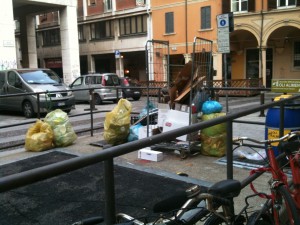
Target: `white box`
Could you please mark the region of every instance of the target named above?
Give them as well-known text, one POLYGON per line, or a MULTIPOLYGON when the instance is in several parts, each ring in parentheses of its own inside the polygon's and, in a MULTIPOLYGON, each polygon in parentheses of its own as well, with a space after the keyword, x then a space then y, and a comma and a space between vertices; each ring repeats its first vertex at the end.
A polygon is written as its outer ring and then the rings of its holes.
POLYGON ((157 162, 163 160, 163 153, 158 151, 154 151, 152 150, 148 147, 149 148, 144 148, 139 150, 138 153, 138 158, 141 159, 152 161, 156 161, 157 162))
MULTIPOLYGON (((189 113, 176 110, 169 110, 166 118, 163 125, 163 132, 165 132, 179 128, 190 125, 189 124, 189 113)), ((187 135, 182 135, 184 136, 182 136, 175 138, 182 141, 186 141, 187 139, 187 135)))
POLYGON ((138 130, 138 138, 141 139, 146 138, 152 136, 152 130, 158 127, 156 126, 158 125, 149 125, 149 132, 147 137, 147 126, 141 126, 138 130))

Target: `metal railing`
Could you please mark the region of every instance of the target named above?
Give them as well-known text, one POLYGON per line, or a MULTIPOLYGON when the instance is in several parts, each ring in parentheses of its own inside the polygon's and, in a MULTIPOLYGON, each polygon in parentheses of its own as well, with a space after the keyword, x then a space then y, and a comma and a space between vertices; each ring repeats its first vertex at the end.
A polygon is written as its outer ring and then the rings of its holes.
MULTIPOLYGON (((233 158, 232 147, 233 123, 235 119, 257 112, 276 106, 280 108, 280 121, 279 134, 282 135, 284 128, 284 107, 287 102, 300 99, 300 94, 291 98, 265 104, 242 111, 228 114, 227 115, 206 121, 201 122, 159 134, 146 138, 120 145, 111 147, 99 152, 70 159, 27 171, 0 178, 0 193, 24 186, 43 180, 63 174, 91 165, 104 161, 105 198, 106 205, 105 212, 106 224, 113 224, 115 219, 115 207, 114 178, 114 158, 137 150, 157 144, 164 141, 172 140, 177 137, 191 133, 222 123, 226 123, 226 130, 227 140, 226 144, 227 168, 227 179, 233 179, 233 158)), ((90 113, 94 112, 90 109, 90 113)))

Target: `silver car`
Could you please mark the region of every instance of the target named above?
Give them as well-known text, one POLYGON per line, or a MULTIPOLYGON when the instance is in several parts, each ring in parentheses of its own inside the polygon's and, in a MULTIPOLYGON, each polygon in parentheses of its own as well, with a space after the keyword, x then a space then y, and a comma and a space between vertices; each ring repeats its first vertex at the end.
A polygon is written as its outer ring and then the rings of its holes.
POLYGON ((93 89, 93 93, 95 104, 101 104, 105 101, 113 101, 115 104, 122 96, 122 91, 120 88, 120 84, 118 75, 114 73, 105 73, 101 74, 93 74, 83 75, 77 78, 70 86, 71 90, 72 90, 75 97, 75 102, 86 102, 91 100, 91 97, 89 89, 93 89), (116 93, 118 89, 118 94, 116 93), (119 89, 116 88, 119 87, 119 89))
POLYGON ((38 69, 25 68, 21 69, 13 69, 0 71, 0 95, 4 96, 7 95, 12 95, 11 97, 0 97, 0 109, 23 112, 26 118, 32 118, 38 111, 38 102, 37 93, 39 93, 39 107, 41 113, 45 113, 55 109, 61 109, 69 113, 75 104, 74 97, 68 86, 64 84, 58 75, 53 71, 49 69, 37 68, 38 69), (33 95, 26 95, 30 93, 33 95), (18 94, 17 96, 11 94, 18 94), (20 94, 26 94, 24 95, 19 95, 20 94))

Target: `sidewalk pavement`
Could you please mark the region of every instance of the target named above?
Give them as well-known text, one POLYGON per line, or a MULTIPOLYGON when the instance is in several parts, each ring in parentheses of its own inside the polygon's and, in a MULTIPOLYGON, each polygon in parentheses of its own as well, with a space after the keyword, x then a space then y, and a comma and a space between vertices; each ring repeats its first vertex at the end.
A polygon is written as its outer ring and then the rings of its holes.
MULTIPOLYGON (((226 166, 216 162, 220 158, 205 156, 200 154, 195 156, 190 156, 185 159, 181 159, 179 156, 172 152, 163 152, 164 157, 162 161, 158 162, 149 161, 138 159, 138 155, 137 150, 128 154, 115 158, 114 162, 121 165, 165 176, 169 176, 178 179, 184 179, 201 185, 208 186, 216 182, 227 178, 226 166), (188 175, 188 177, 179 176, 177 173, 184 173, 188 175)), ((89 144, 103 139, 102 133, 97 133, 92 136, 82 136, 77 139, 73 145, 62 148, 56 148, 50 151, 61 151, 78 155, 83 155, 95 153, 101 151, 105 151, 100 147, 96 147, 89 144)), ((265 127, 260 125, 233 123, 233 136, 246 136, 260 139, 264 139, 265 127)), ((43 154, 49 151, 41 152, 28 152, 23 148, 15 150, 0 153, 0 165, 10 163, 19 160, 43 154)), ((248 186, 242 191, 240 196, 235 199, 235 204, 237 212, 239 212, 245 204, 245 197, 253 193, 248 186)), ((233 178, 241 181, 249 175, 250 169, 233 167, 233 178)), ((265 174, 255 181, 255 185, 258 189, 258 191, 264 191, 268 190, 268 185, 269 175, 265 174)), ((266 117, 259 117, 259 113, 255 113, 241 118, 241 120, 264 122, 266 117)), ((259 207, 260 203, 257 197, 254 200, 256 205, 259 207)))

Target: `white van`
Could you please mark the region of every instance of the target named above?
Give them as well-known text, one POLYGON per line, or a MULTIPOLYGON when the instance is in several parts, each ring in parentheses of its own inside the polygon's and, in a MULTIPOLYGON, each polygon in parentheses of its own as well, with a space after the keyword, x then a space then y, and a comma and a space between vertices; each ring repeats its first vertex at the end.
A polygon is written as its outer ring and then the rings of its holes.
MULTIPOLYGON (((62 81, 56 73, 49 69, 11 69, 9 70, 0 71, 0 95, 47 92, 45 93, 39 94, 40 110, 41 113, 46 113, 55 109, 61 109, 68 113, 74 106, 75 102, 73 93, 69 89, 62 81)), ((38 109, 37 94, 32 95, 27 95, 8 97, 0 97, 0 109, 15 111, 23 111, 25 118, 32 118, 37 113, 38 109)))

